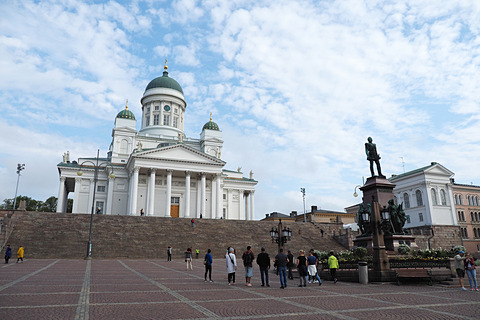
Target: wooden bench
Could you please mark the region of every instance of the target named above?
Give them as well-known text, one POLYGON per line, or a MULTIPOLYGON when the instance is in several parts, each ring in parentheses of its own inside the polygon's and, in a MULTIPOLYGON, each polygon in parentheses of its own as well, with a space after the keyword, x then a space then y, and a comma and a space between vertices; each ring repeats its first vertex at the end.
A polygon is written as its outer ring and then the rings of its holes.
POLYGON ((396 272, 397 285, 400 285, 400 282, 404 281, 413 280, 427 280, 429 285, 433 284, 431 273, 426 269, 397 269, 396 272))

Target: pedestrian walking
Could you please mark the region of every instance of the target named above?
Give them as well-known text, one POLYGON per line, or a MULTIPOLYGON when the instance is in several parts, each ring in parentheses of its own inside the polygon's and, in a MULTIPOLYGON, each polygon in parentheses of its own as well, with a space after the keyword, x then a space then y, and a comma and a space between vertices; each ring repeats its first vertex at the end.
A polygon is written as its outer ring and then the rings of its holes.
POLYGON ((262 253, 258 254, 256 261, 259 266, 260 270, 261 279, 262 285, 261 283, 262 288, 266 284, 267 287, 270 287, 269 282, 269 270, 271 266, 270 262, 270 258, 268 253, 266 253, 265 248, 261 247, 261 252, 262 253))
POLYGON ((287 265, 288 275, 288 279, 293 280, 293 271, 294 261, 294 257, 290 250, 288 250, 287 255, 287 257, 289 261, 287 265))
POLYGON ((143 216, 144 216, 145 213, 143 207, 140 211, 140 215, 143 216))
POLYGON ((197 260, 199 255, 200 251, 197 247, 196 252, 196 258, 197 260))
POLYGON ((473 257, 471 257, 469 253, 465 253, 465 260, 464 265, 466 274, 467 274, 470 286, 472 291, 478 291, 477 281, 476 276, 476 272, 475 265, 473 257))
POLYGON ((191 219, 191 227, 194 227, 194 219, 191 219))
POLYGON ((6 248, 5 255, 5 263, 8 264, 10 257, 11 259, 12 254, 12 250, 9 244, 8 243, 6 248))
POLYGON ((210 282, 213 282, 212 279, 211 275, 212 271, 212 267, 213 259, 211 253, 211 249, 208 249, 204 259, 205 270, 204 281, 207 282, 207 274, 208 272, 210 282))
POLYGON ((192 250, 191 248, 187 248, 187 250, 185 252, 185 261, 187 266, 187 270, 193 270, 192 259, 192 250))
POLYGON ((328 259, 328 264, 330 272, 330 275, 336 285, 337 282, 336 273, 336 271, 339 267, 338 260, 335 256, 334 253, 334 251, 330 251, 330 255, 328 259))
POLYGON ((455 256, 454 265, 457 275, 459 278, 459 283, 461 287, 461 290, 467 290, 464 286, 463 277, 464 279, 465 273, 465 269, 464 260, 465 262, 464 251, 462 250, 460 250, 458 254, 455 256))
POLYGON ((253 251, 251 250, 251 246, 247 246, 247 251, 244 252, 242 256, 243 264, 244 264, 245 272, 246 286, 251 286, 251 279, 253 275, 253 262, 255 258, 253 251))
POLYGON ((24 250, 23 246, 20 246, 17 252, 17 262, 16 262, 17 264, 20 260, 22 264, 23 263, 24 251, 24 250))
POLYGON ((280 281, 281 287, 279 288, 283 289, 287 287, 287 267, 288 259, 287 255, 284 254, 283 249, 284 248, 280 248, 279 253, 276 255, 275 260, 277 267, 278 273, 280 277, 280 281))
POLYGON ((306 262, 307 260, 305 256, 305 252, 304 250, 300 250, 299 252, 299 256, 297 257, 296 264, 300 279, 300 282, 299 287, 306 287, 307 279, 306 281, 307 271, 307 266, 306 262))
POLYGON ((307 268, 308 272, 308 276, 309 282, 314 283, 318 282, 320 286, 322 283, 317 271, 318 260, 314 254, 314 251, 310 251, 307 260, 308 267, 307 268))
POLYGON ((171 261, 172 259, 172 247, 170 246, 168 246, 167 251, 167 261, 171 261))
POLYGON ((228 285, 234 285, 235 283, 235 275, 237 267, 237 263, 233 248, 229 248, 227 253, 226 256, 226 262, 228 278, 228 285))

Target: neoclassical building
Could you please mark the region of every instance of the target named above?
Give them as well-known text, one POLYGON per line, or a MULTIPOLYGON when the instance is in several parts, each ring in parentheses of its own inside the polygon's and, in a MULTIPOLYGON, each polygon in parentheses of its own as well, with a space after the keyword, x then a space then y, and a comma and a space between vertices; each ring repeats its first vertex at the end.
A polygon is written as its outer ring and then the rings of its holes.
POLYGON ((182 89, 178 82, 169 76, 166 64, 163 75, 152 80, 147 86, 141 100, 142 107, 141 128, 138 132, 136 116, 128 109, 128 104, 116 117, 112 135, 112 139, 107 156, 83 158, 70 162, 69 153, 65 154, 62 162, 57 165, 60 178, 57 212, 66 212, 66 206, 69 193, 73 193, 73 213, 91 213, 92 207, 97 213, 123 215, 139 215, 142 208, 147 216, 253 220, 254 216, 254 195, 256 182, 251 171, 248 177, 244 177, 240 167, 236 172, 224 169, 226 164, 221 157, 223 144, 222 133, 218 125, 210 119, 203 127, 199 139, 186 137, 184 133, 184 119, 187 103, 182 89))

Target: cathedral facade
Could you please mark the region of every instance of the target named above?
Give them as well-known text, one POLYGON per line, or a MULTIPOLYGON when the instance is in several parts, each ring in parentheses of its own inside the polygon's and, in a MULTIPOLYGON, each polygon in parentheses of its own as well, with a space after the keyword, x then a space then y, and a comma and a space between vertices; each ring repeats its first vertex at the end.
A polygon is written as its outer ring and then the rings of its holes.
POLYGON ((65 154, 62 162, 57 165, 60 178, 57 212, 66 212, 66 206, 69 193, 73 193, 73 213, 91 213, 125 215, 138 215, 171 217, 254 220, 254 195, 256 182, 251 171, 248 177, 244 177, 240 167, 236 172, 224 169, 226 163, 221 158, 223 145, 222 134, 218 125, 210 119, 203 127, 199 138, 187 138, 184 133, 184 118, 187 104, 181 87, 178 82, 169 76, 166 65, 163 75, 152 80, 147 86, 141 100, 142 107, 141 128, 138 132, 136 116, 128 109, 128 105, 117 115, 112 133, 112 139, 107 156, 83 158, 70 162, 69 155, 65 154))

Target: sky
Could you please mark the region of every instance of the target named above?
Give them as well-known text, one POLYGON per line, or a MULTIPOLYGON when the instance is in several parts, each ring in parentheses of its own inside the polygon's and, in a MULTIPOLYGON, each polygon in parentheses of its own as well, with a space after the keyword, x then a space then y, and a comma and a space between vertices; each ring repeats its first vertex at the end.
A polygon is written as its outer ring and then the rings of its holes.
POLYGON ((457 183, 480 185, 480 1, 422 0, 369 1, 235 0, 224 1, 204 0, 88 1, 78 0, 0 1, 0 201, 15 196, 17 162, 26 164, 20 178, 18 193, 39 200, 58 195, 59 177, 56 166, 68 149, 71 160, 107 153, 116 114, 124 109, 127 98, 129 108, 139 120, 141 116, 140 100, 149 81, 161 75, 167 58, 169 75, 181 84, 186 98, 185 135, 197 139, 211 112, 222 132, 224 143, 222 157, 230 171, 241 167, 246 177, 251 169, 257 182, 255 196, 255 215, 257 220, 272 212, 303 212, 302 188, 306 189, 305 200, 307 211, 313 204, 322 209, 339 211, 358 202, 353 196, 355 187, 370 175, 364 147, 367 137, 372 137, 381 156, 382 171, 387 177, 438 162, 453 172, 457 183))

